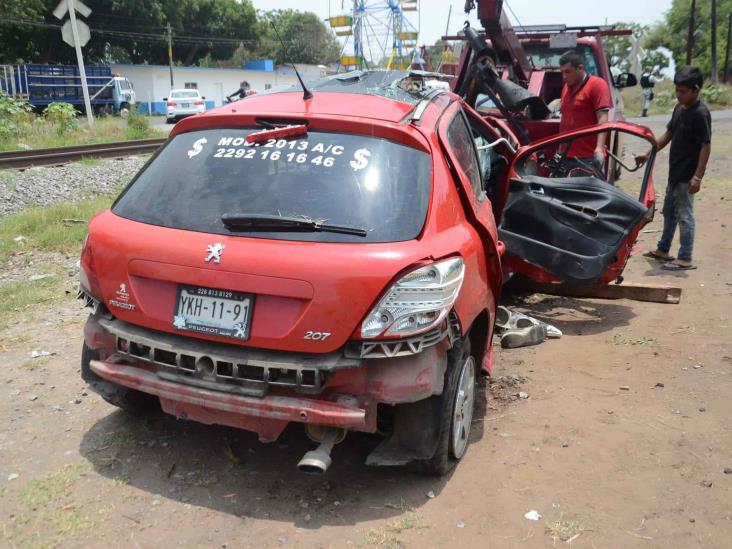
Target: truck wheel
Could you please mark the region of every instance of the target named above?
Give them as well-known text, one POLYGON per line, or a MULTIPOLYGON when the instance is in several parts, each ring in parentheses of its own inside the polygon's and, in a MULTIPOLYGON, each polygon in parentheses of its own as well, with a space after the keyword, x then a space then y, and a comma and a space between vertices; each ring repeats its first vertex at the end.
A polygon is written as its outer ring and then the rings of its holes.
POLYGON ((123 105, 120 109, 119 112, 119 116, 122 118, 127 118, 129 114, 129 108, 127 105, 123 105))
POLYGON ((128 412, 136 414, 159 410, 160 406, 159 399, 152 395, 109 382, 96 374, 90 367, 90 360, 99 360, 100 356, 98 351, 90 348, 84 343, 82 348, 81 363, 81 370, 82 378, 89 384, 90 388, 101 396, 107 402, 128 412))
POLYGON ((465 454, 468 448, 475 401, 476 362, 470 351, 470 341, 466 338, 456 341, 448 356, 448 361, 443 394, 432 398, 441 400, 442 404, 440 419, 440 429, 437 448, 432 458, 415 462, 419 473, 434 476, 441 476, 450 471, 465 454))

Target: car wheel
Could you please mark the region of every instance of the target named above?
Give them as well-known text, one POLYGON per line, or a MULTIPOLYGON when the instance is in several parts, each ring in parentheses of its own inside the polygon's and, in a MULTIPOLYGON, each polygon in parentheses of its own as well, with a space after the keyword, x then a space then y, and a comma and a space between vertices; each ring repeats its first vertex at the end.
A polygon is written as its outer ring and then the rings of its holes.
POLYGON ((166 124, 172 124, 176 121, 172 118, 168 117, 167 119, 166 117, 166 124))
POLYGON ((91 349, 84 343, 82 348, 81 363, 82 378, 89 384, 91 388, 107 402, 128 412, 138 414, 160 410, 159 399, 155 396, 119 385, 108 381, 97 375, 90 367, 91 360, 99 360, 100 356, 98 350, 91 349))
POLYGON ((428 460, 421 460, 416 463, 419 473, 435 476, 441 476, 449 472, 465 454, 468 448, 475 401, 476 362, 470 351, 470 341, 466 338, 456 341, 448 356, 448 362, 443 395, 431 397, 442 401, 439 438, 435 454, 428 460))

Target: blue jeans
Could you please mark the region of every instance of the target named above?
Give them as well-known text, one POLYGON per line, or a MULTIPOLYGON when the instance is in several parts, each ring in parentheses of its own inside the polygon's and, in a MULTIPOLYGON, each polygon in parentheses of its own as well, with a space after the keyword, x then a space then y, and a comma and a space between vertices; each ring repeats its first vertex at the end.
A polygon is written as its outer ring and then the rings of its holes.
POLYGON ((692 257, 695 228, 695 222, 693 210, 694 195, 689 193, 689 183, 669 183, 666 190, 666 194, 663 205, 664 222, 662 235, 657 245, 659 251, 668 253, 678 224, 679 227, 680 239, 680 246, 677 259, 691 261, 692 257))

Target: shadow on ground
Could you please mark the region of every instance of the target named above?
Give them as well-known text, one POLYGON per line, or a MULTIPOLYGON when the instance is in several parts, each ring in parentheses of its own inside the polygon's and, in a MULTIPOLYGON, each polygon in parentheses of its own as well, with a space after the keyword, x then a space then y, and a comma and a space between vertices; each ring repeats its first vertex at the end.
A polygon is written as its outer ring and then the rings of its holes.
MULTIPOLYGON (((298 527, 314 529, 327 525, 354 525, 362 522, 393 517, 418 508, 428 500, 427 492, 438 494, 451 477, 435 478, 419 476, 407 467, 376 468, 364 466, 365 456, 383 440, 377 435, 351 433, 332 451, 333 465, 323 476, 311 476, 299 472, 295 466, 305 452, 315 447, 299 425, 291 424, 276 443, 259 443, 255 434, 231 428, 179 420, 160 412, 144 416, 135 416, 110 408, 111 413, 98 421, 84 435, 79 452, 99 474, 149 493, 151 499, 165 499, 210 509, 244 518, 261 518, 292 523, 298 527)), ((496 409, 495 402, 488 406, 486 384, 482 381, 478 386, 471 442, 478 442, 483 436, 483 419, 487 408, 496 409)), ((134 505, 129 519, 142 520, 149 505, 134 505)))
POLYGON ((560 329, 566 335, 587 335, 598 334, 612 331, 619 327, 628 326, 631 320, 636 316, 631 307, 616 302, 592 299, 582 299, 541 294, 528 294, 514 291, 505 295, 502 301, 505 306, 517 310, 535 318, 553 325, 560 329))

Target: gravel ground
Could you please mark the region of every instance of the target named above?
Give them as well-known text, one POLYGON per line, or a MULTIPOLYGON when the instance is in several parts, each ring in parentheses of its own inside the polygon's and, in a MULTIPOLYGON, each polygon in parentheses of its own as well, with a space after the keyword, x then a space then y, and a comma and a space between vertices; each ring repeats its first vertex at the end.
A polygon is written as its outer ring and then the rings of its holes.
POLYGON ((11 170, 0 172, 0 217, 24 210, 29 207, 39 205, 48 205, 58 202, 70 201, 74 202, 95 196, 115 193, 118 188, 130 181, 147 160, 148 156, 132 156, 120 159, 102 159, 93 163, 76 163, 55 167, 38 167, 21 171, 11 170))

